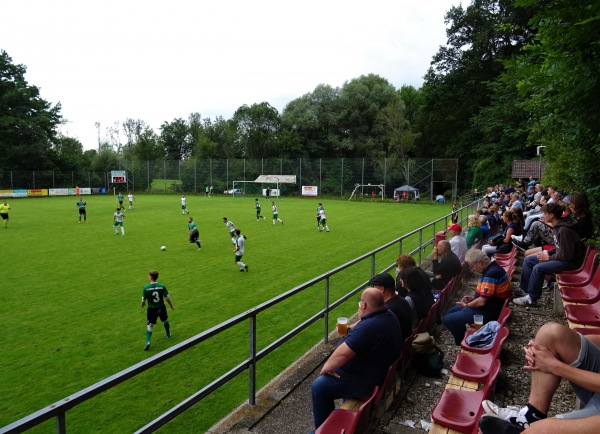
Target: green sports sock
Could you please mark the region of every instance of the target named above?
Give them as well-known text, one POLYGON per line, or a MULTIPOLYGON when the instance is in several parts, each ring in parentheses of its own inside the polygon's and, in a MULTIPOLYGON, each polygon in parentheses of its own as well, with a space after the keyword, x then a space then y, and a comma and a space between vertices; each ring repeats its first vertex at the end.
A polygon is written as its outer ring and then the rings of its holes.
POLYGON ((165 322, 163 325, 165 329, 167 335, 170 335, 170 326, 169 322, 165 322))
POLYGON ((199 248, 201 248, 201 244, 200 241, 197 241, 196 243, 199 248))
POLYGON ((150 343, 152 334, 152 331, 148 330, 146 332, 146 342, 149 343, 150 343))

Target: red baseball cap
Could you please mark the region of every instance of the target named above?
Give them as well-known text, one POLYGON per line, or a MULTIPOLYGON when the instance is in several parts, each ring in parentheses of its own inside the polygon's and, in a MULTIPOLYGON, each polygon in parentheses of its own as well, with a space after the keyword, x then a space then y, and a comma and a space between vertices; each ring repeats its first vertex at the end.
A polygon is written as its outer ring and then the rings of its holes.
POLYGON ((462 232, 462 226, 459 224, 453 224, 447 228, 447 231, 451 231, 460 232, 458 233, 462 232))

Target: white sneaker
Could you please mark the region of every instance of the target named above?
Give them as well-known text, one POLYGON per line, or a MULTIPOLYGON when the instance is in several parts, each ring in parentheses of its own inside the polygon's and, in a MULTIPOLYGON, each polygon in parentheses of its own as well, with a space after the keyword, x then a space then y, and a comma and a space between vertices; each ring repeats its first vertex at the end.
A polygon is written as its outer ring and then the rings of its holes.
POLYGON ((482 406, 485 412, 488 414, 496 417, 510 422, 517 425, 525 428, 529 426, 529 423, 526 417, 526 414, 528 410, 527 406, 522 407, 510 406, 503 408, 500 407, 491 401, 487 400, 482 401, 482 406))
POLYGON ((486 413, 507 421, 511 418, 516 418, 522 408, 515 406, 509 406, 505 408, 501 408, 496 404, 489 400, 484 400, 481 404, 483 409, 486 413))
POLYGON ((522 237, 523 237, 522 235, 516 236, 518 235, 513 235, 512 234, 511 239, 518 241, 522 241, 522 237))
POLYGON ((531 299, 528 293, 527 295, 521 297, 515 298, 511 301, 516 305, 521 306, 528 306, 536 304, 531 299))

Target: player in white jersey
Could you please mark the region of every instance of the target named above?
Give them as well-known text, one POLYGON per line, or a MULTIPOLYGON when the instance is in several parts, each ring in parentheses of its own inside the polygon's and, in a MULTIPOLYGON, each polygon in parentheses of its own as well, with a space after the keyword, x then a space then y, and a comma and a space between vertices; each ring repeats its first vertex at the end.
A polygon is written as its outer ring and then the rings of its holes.
POLYGON ((319 203, 319 217, 320 215, 319 224, 319 231, 322 231, 324 227, 328 233, 329 232, 329 228, 327 224, 327 219, 326 214, 321 203, 319 203))
POLYGON ((234 261, 238 265, 240 273, 245 271, 248 272, 248 265, 244 264, 241 260, 245 252, 245 241, 246 237, 242 235, 240 230, 236 228, 235 233, 235 241, 234 243, 236 247, 234 251, 235 256, 234 261))
POLYGON ((232 243, 235 245, 235 241, 236 237, 235 234, 236 228, 234 224, 225 217, 223 217, 223 222, 227 227, 228 228, 232 243))
POLYGON ((121 212, 121 208, 116 208, 116 212, 114 214, 113 219, 114 223, 113 224, 113 228, 116 236, 117 234, 118 236, 118 231, 117 227, 120 226, 121 230, 122 236, 124 236, 124 225, 123 227, 125 215, 121 212))
POLYGON ((273 225, 275 225, 277 220, 278 221, 282 223, 283 226, 283 222, 282 220, 278 218, 278 210, 276 204, 275 206, 275 202, 272 202, 272 211, 273 225))
POLYGON ((128 196, 129 205, 128 209, 131 210, 134 208, 133 201, 134 203, 134 195, 130 192, 129 191, 128 196))
POLYGON ((181 207, 182 215, 187 214, 185 213, 189 214, 189 211, 186 206, 186 199, 184 194, 182 194, 181 201, 181 207))

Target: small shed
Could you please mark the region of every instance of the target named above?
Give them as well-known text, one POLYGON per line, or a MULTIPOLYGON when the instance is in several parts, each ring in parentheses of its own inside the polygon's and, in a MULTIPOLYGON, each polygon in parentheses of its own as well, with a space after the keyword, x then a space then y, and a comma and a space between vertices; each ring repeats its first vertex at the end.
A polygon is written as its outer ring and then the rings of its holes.
POLYGON ((394 190, 394 196, 395 200, 418 200, 420 197, 419 190, 416 188, 409 185, 404 185, 395 189, 394 190))

